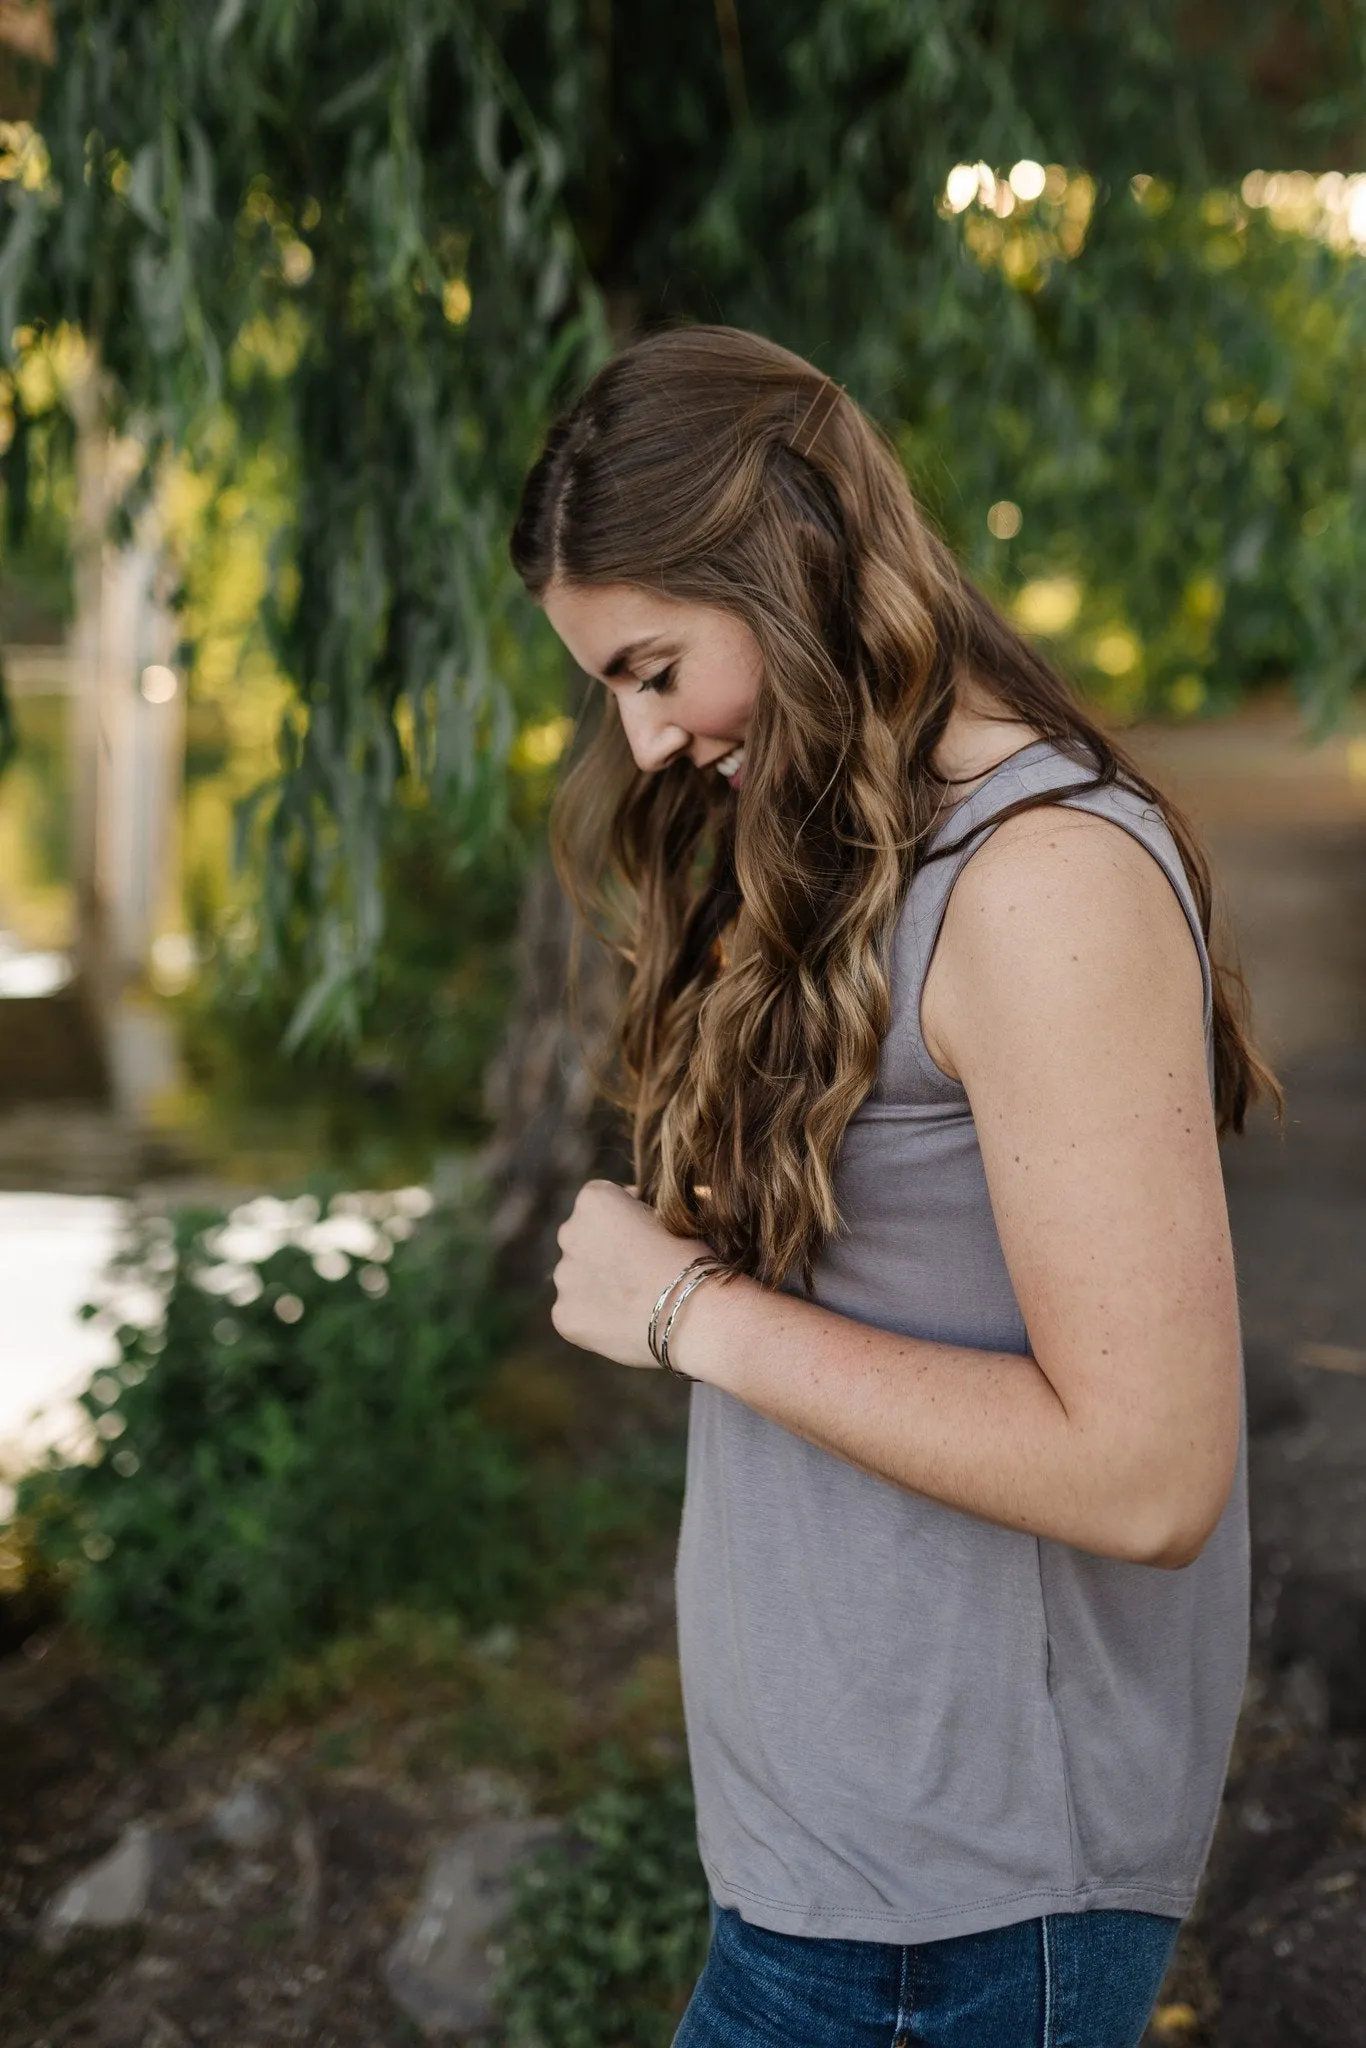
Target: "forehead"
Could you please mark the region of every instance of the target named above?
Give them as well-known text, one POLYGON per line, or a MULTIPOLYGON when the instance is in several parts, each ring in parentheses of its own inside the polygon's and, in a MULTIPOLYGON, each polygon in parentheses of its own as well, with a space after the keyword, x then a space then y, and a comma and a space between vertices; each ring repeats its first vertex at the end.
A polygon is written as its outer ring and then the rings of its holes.
POLYGON ((547 618, 577 664, 589 674, 602 675, 617 654, 638 642, 677 641, 697 608, 632 585, 576 586, 556 582, 550 585, 541 602, 547 618))

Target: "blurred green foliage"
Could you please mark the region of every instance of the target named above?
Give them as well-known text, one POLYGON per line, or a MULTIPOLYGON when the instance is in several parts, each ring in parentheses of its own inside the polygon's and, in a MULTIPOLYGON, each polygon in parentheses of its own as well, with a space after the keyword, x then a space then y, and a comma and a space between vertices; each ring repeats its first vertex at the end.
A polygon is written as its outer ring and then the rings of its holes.
POLYGON ((33 640, 35 623, 64 622, 70 614, 72 598, 70 543, 74 503, 73 442, 72 421, 57 401, 56 388, 44 389, 41 375, 19 378, 28 396, 13 406, 14 387, 0 384, 0 439, 9 436, 0 467, 4 487, 3 576, 0 580, 0 629, 7 641, 33 640))
POLYGON ((660 2048, 677 2025, 704 1957, 708 1938, 706 1885, 697 1857, 691 1784, 685 1767, 661 1773, 618 1765, 601 1788, 570 1814, 564 1834, 519 1873, 516 1903, 504 1935, 499 2000, 512 2048, 660 2048))
MULTIPOLYGON (((264 890, 255 960, 263 982, 282 970, 290 928, 308 957, 308 1007, 299 1034, 356 1036, 356 975, 373 960, 382 922, 381 847, 394 802, 406 783, 435 792, 474 837, 487 819, 497 827, 516 714, 506 682, 526 626, 505 554, 506 509, 554 398, 601 345, 596 303, 559 201, 564 151, 534 119, 486 21, 448 0, 338 0, 324 9, 273 0, 246 9, 234 0, 53 0, 58 60, 42 84, 39 121, 48 174, 11 177, 2 188, 9 222, 0 254, 0 336, 71 324, 91 343, 100 403, 112 426, 133 428, 145 444, 144 491, 172 449, 229 488, 219 421, 230 413, 238 461, 266 442, 282 450, 290 489, 261 612, 277 660, 297 694, 280 728, 278 772, 256 809, 264 890)), ((16 448, 26 414, 16 383, 16 448)))
POLYGON ((1243 200, 1241 182, 1259 164, 1350 165, 1366 99, 1366 0, 1208 12, 1174 0, 968 7, 959 0, 795 0, 730 11, 607 9, 585 0, 338 0, 326 8, 282 0, 53 0, 59 61, 43 81, 37 116, 48 173, 25 144, 4 184, 0 333, 74 322, 97 347, 110 418, 138 423, 152 463, 168 445, 230 486, 212 426, 230 414, 243 464, 266 443, 283 452, 288 506, 260 609, 293 694, 275 778, 255 817, 267 858, 255 964, 264 981, 302 972, 294 1035, 357 1040, 383 916, 382 843, 405 791, 437 790, 465 843, 499 828, 503 771, 519 717, 544 717, 559 672, 511 586, 501 545, 516 484, 550 409, 603 352, 606 332, 682 316, 752 324, 815 357, 899 433, 918 483, 973 566, 1006 596, 1039 576, 1075 575, 1091 594, 1068 657, 1117 707, 1192 710, 1285 672, 1328 717, 1362 671, 1352 611, 1363 568, 1361 260, 1243 200), (1036 199, 946 208, 954 165, 1055 165, 1065 184, 1036 199), (1018 538, 993 537, 985 515, 1001 499, 1021 509, 1018 538), (1119 632, 1138 644, 1121 668, 1119 632))
POLYGON ((484 1083, 505 1019, 513 975, 511 941, 525 866, 525 840, 509 830, 471 844, 435 806, 400 805, 387 831, 380 878, 389 915, 357 1012, 357 1030, 292 1042, 289 1028, 309 990, 304 905, 296 906, 281 941, 278 969, 265 983, 256 968, 256 920, 244 913, 220 926, 206 919, 198 935, 206 969, 178 1003, 182 1056, 195 1093, 195 1143, 210 1156, 231 1155, 240 1171, 256 1159, 268 1178, 319 1166, 377 1185, 428 1173, 435 1152, 474 1145, 485 1131, 484 1083))
POLYGON ((490 1290, 474 1203, 449 1203, 420 1224, 421 1189, 381 1197, 261 1199, 227 1216, 193 1212, 143 1220, 115 1268, 103 1319, 114 1327, 119 1357, 82 1396, 99 1457, 37 1471, 20 1482, 16 1528, 33 1565, 63 1583, 70 1613, 150 1712, 229 1706, 386 1607, 441 1614, 475 1630, 518 1620, 602 1572, 605 1550, 666 1512, 678 1497, 677 1463, 624 1451, 619 1465, 546 1459, 484 1406, 512 1308, 490 1290))
POLYGON ((1011 597, 1030 579, 1071 573, 1086 592, 1086 631, 1062 634, 1063 651, 1094 693, 1120 713, 1228 708, 1261 681, 1291 681, 1312 721, 1322 724, 1340 712, 1366 668, 1345 604, 1366 567, 1366 386, 1357 371, 1366 349, 1366 261, 1279 225, 1229 191, 1182 196, 1153 180, 1092 210, 1084 253, 1055 277, 1028 264, 1048 227, 1046 203, 999 224, 974 208, 960 224, 982 261, 997 265, 1019 250, 1014 317, 1034 328, 1028 350, 992 347, 997 328, 963 320, 963 299, 938 350, 960 356, 951 373, 931 375, 918 404, 907 403, 903 447, 912 468, 928 481, 942 521, 979 575, 1011 597), (954 414, 973 369, 986 429, 976 441, 958 437, 952 471, 942 453, 955 448, 954 414), (983 508, 1010 499, 1023 514, 1017 537, 993 538, 983 508), (1100 636, 1128 628, 1137 644, 1130 664, 1107 659, 1100 636), (1128 308, 1125 329, 1117 334, 1104 293, 1128 308))

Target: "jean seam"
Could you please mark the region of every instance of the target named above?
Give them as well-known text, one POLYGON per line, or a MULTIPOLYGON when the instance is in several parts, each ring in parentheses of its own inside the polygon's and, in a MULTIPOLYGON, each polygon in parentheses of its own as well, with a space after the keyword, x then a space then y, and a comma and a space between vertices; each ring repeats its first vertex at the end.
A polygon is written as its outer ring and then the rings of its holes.
POLYGON ((910 2021, 913 2015, 911 2005, 908 2001, 908 1994, 911 1990, 911 1948, 907 1945, 902 1945, 897 2011, 894 2029, 893 2048, 899 2043, 908 2031, 910 2021))
POLYGON ((1054 2048, 1055 2031, 1054 2026, 1052 1955, 1051 1946, 1051 1916, 1043 1915, 1040 1921, 1043 1986, 1043 2015, 1042 2048, 1054 2048))

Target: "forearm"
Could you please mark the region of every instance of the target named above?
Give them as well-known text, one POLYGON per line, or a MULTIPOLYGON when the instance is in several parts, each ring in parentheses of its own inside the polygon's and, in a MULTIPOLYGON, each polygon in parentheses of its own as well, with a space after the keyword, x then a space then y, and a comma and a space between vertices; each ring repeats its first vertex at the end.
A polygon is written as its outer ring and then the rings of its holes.
POLYGON ((1100 1428, 1070 1414, 1038 1364, 1031 1358, 907 1338, 835 1315, 815 1305, 740 1279, 701 1287, 683 1310, 672 1352, 680 1369, 875 1476, 989 1521, 1099 1553, 1155 1564, 1184 1564, 1197 1549, 1204 1530, 1189 1533, 1168 1456, 1154 1443, 1146 1453, 1141 1432, 1100 1428))

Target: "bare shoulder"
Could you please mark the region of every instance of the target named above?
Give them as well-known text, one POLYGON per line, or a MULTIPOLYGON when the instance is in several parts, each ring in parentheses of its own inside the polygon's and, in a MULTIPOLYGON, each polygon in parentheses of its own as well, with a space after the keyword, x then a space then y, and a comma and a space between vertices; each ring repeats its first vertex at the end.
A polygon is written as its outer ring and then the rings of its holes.
POLYGON ((1068 926, 1097 919, 1126 929, 1154 922, 1190 942, 1185 916, 1168 879, 1149 851, 1123 826, 1089 812, 1051 804, 1022 812, 1000 825, 964 868, 953 890, 946 922, 970 929, 972 921, 985 922, 995 937, 1024 922, 1037 937, 1055 922, 1068 926))
POLYGON ((1061 805, 1025 811, 1002 823, 967 864, 954 887, 925 990, 922 1012, 926 1041, 941 1065, 954 1072, 958 1048, 984 1027, 995 1034, 1029 1010, 1040 1023, 1069 1024, 1079 1016, 1125 1018, 1126 1030, 1166 1009, 1199 1019, 1203 986, 1199 960, 1185 913, 1167 876, 1148 850, 1120 824, 1061 805))

